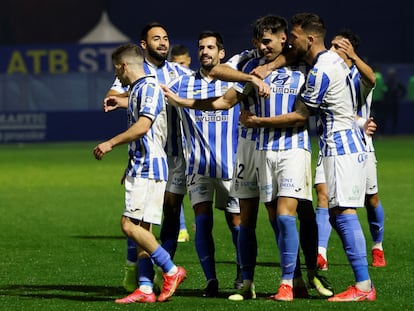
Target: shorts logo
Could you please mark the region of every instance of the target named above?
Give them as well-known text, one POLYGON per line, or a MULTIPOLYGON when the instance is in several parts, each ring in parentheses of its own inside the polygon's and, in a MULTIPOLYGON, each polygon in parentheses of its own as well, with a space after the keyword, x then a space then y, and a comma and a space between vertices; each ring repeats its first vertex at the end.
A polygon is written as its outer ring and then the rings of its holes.
POLYGON ((237 191, 239 190, 240 184, 239 186, 239 182, 236 178, 234 185, 234 190, 237 191))
POLYGON ((363 153, 359 154, 358 155, 358 163, 362 163, 366 160, 367 156, 367 154, 363 153))

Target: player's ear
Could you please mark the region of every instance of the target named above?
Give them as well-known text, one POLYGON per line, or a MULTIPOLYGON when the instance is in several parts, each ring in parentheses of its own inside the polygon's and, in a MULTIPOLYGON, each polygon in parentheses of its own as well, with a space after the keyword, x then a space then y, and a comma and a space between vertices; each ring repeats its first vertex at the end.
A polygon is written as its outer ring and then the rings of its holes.
POLYGON ((225 50, 223 49, 219 51, 219 58, 220 60, 224 59, 225 55, 225 50))

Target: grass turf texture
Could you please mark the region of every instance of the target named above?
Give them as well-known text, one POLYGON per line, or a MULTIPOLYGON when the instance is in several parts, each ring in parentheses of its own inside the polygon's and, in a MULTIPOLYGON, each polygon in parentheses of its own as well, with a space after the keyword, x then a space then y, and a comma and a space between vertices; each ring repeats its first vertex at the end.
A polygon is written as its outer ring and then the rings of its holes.
MULTIPOLYGON (((355 308, 363 310, 414 310, 413 293, 414 260, 412 235, 414 223, 413 193, 414 187, 414 166, 413 161, 414 139, 410 137, 391 137, 378 139, 375 144, 377 152, 380 193, 386 215, 384 244, 387 263, 387 268, 368 268, 377 290, 377 300, 373 302, 349 303, 331 303, 317 297, 313 291, 311 299, 296 299, 292 302, 278 302, 266 300, 266 296, 276 293, 280 273, 278 252, 264 207, 260 208, 257 231, 259 248, 255 280, 258 299, 241 302, 228 301, 226 297, 233 292, 233 281, 235 277, 234 251, 222 211, 215 210, 214 227, 217 266, 221 297, 210 299, 200 297, 205 281, 194 247, 193 216, 191 208, 186 197, 185 212, 191 238, 191 243, 180 243, 175 261, 187 269, 189 276, 169 302, 146 305, 116 305, 113 300, 126 295, 121 287, 126 244, 119 225, 124 193, 120 180, 125 163, 126 147, 117 147, 100 162, 94 159, 92 153, 95 142, 85 143, 0 145, 0 310, 135 310, 139 308, 151 310, 254 310, 273 308, 283 310, 319 310, 326 309, 351 310, 355 308)), ((353 283, 353 275, 337 235, 333 231, 329 246, 329 271, 322 273, 329 277, 337 293, 353 283)), ((367 239, 368 261, 371 262, 371 243, 364 209, 360 209, 359 214, 367 239)), ((158 236, 159 226, 153 230, 158 236)))

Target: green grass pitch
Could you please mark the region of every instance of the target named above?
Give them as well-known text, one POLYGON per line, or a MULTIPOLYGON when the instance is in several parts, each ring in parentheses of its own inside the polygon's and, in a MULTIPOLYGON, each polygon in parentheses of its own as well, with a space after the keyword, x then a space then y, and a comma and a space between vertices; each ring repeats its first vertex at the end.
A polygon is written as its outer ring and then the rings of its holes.
MULTIPOLYGON (((193 242, 194 234, 191 230, 194 215, 186 198, 185 213, 191 237, 190 243, 179 243, 175 261, 187 269, 189 276, 169 302, 146 305, 116 305, 113 300, 125 295, 121 285, 126 244, 119 225, 123 202, 124 188, 119 184, 126 159, 126 146, 118 147, 99 162, 93 158, 92 150, 96 142, 70 143, 0 145, 0 310, 135 310, 139 309, 152 310, 291 310, 414 310, 414 203, 414 164, 413 159, 414 137, 384 137, 375 141, 377 153, 380 195, 385 211, 385 234, 384 245, 387 262, 387 268, 369 268, 371 277, 377 289, 377 300, 373 302, 347 303, 330 303, 311 292, 311 299, 297 299, 292 302, 278 302, 266 300, 266 296, 276 292, 280 273, 278 252, 264 208, 260 208, 257 231, 259 248, 255 280, 258 299, 241 302, 228 301, 226 297, 233 292, 232 286, 235 275, 234 254, 230 234, 226 226, 223 213, 215 210, 214 231, 216 247, 216 257, 221 297, 210 299, 200 297, 205 284, 204 277, 198 261, 193 242)), ((353 283, 353 274, 337 236, 333 231, 328 250, 330 269, 323 273, 329 278, 338 293, 353 283)), ((370 248, 371 244, 364 209, 360 209, 359 214, 367 239, 368 261, 371 262, 370 248)))

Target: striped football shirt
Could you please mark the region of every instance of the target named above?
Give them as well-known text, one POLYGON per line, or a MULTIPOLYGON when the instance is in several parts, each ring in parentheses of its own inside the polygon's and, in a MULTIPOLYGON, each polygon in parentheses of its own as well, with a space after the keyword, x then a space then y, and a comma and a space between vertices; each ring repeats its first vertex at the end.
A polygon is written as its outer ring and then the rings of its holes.
POLYGON ((321 131, 319 143, 322 156, 328 156, 355 153, 365 151, 365 147, 361 133, 357 127, 355 120, 357 108, 357 104, 355 100, 355 87, 350 77, 350 71, 348 67, 338 54, 334 52, 325 50, 318 55, 316 61, 308 73, 304 90, 300 93, 301 98, 309 108, 318 110, 321 126, 321 131))
MULTIPOLYGON (((206 111, 194 109, 182 108, 178 108, 179 113, 182 121, 182 130, 184 149, 184 155, 186 159, 186 175, 197 174, 215 178, 230 179, 232 175, 236 152, 237 148, 239 107, 238 105, 228 110, 218 110, 206 111)), ((210 80, 198 71, 190 75, 185 75, 180 77, 169 85, 170 89, 180 97, 194 99, 204 99, 221 96, 232 86, 232 83, 219 80, 210 80)))
POLYGON ((147 76, 137 80, 131 87, 127 111, 129 127, 136 123, 139 117, 147 117, 153 121, 152 126, 144 136, 136 140, 129 143, 128 148, 129 161, 126 172, 128 176, 135 177, 148 178, 158 180, 167 180, 168 174, 167 157, 164 149, 167 137, 167 130, 166 126, 167 118, 163 93, 154 76, 147 76))

